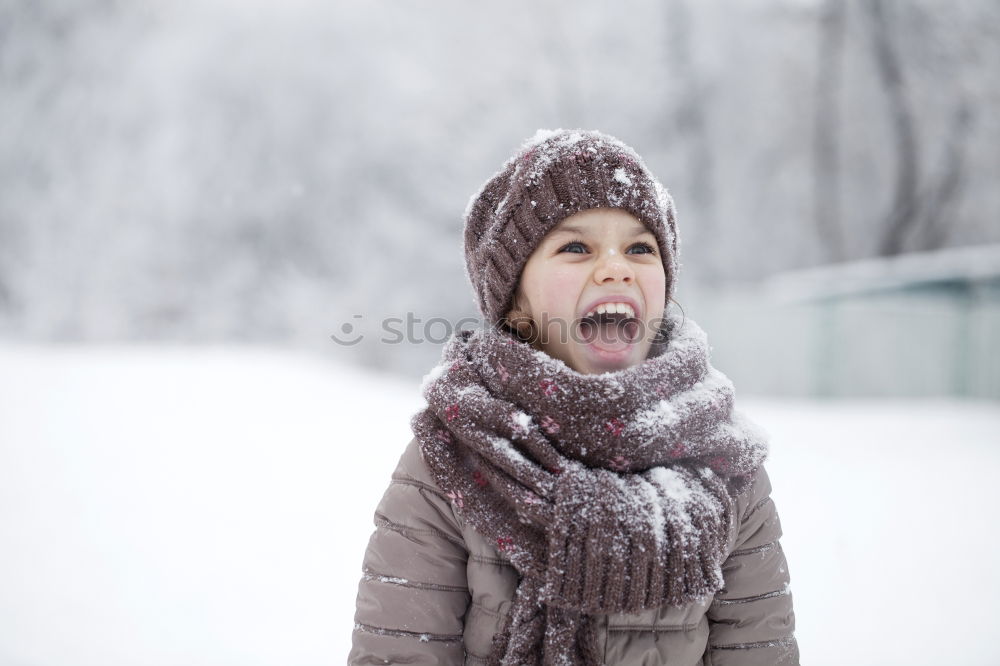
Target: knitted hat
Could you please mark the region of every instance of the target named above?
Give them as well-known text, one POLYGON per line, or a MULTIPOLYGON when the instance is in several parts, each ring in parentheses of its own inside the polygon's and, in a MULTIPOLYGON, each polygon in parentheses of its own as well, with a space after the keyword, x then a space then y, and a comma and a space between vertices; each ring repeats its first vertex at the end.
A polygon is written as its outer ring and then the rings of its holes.
POLYGON ((479 310, 489 326, 498 326, 509 311, 521 272, 528 259, 545 235, 563 219, 579 211, 600 207, 621 208, 633 215, 655 235, 666 276, 665 305, 672 296, 678 264, 678 239, 673 201, 669 194, 650 172, 634 150, 617 139, 595 130, 538 130, 471 199, 466 210, 464 238, 467 274, 477 297, 479 310))

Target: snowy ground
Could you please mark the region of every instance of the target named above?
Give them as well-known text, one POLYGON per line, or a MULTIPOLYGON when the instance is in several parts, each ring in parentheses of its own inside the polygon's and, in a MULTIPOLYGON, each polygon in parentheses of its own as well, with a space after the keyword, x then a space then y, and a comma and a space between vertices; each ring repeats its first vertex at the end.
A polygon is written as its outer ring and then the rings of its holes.
MULTIPOLYGON (((303 356, 261 350, 130 348, 51 348, 0 345, 0 663, 6 666, 285 665, 343 663, 348 648, 356 584, 374 507, 408 435, 408 417, 418 407, 417 383, 367 374, 303 356)), ((993 403, 923 402, 869 402, 831 403, 743 400, 742 408, 772 434, 770 473, 783 523, 804 662, 820 664, 998 664, 1000 648, 992 635, 1000 580, 996 508, 1000 503, 1000 406, 993 403)))

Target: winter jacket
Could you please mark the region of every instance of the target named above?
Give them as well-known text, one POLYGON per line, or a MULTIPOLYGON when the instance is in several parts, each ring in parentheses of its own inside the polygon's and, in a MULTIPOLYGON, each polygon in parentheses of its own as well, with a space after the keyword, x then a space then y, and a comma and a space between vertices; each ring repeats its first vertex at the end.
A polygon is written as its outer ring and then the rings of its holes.
MULTIPOLYGON (((430 476, 414 438, 404 452, 375 514, 375 528, 364 557, 349 664, 482 665, 490 650, 492 638, 502 624, 519 581, 518 574, 505 556, 462 521, 430 476)), ((635 614, 616 614, 599 617, 599 638, 606 664, 689 666, 761 665, 798 664, 798 648, 793 636, 794 620, 786 561, 779 542, 781 531, 766 472, 761 468, 754 484, 737 499, 723 570, 725 586, 711 599, 684 607, 664 607, 635 614)))

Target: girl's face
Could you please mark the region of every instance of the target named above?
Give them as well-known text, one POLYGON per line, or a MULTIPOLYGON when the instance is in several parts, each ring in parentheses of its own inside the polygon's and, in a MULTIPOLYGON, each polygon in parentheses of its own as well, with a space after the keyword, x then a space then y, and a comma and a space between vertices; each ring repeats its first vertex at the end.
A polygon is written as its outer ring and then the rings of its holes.
POLYGON ((515 306, 529 315, 539 329, 539 348, 584 375, 618 370, 641 363, 647 356, 664 312, 665 274, 655 236, 635 217, 620 208, 596 208, 579 212, 566 218, 544 237, 525 265, 515 295, 515 306))

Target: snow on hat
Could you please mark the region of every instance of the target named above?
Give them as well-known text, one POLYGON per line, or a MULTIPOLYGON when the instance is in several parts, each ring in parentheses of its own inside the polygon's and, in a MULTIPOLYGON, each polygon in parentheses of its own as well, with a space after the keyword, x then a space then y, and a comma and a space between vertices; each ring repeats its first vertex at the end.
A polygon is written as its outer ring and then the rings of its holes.
POLYGON ((621 208, 633 215, 656 236, 666 276, 665 305, 673 295, 678 259, 678 240, 673 199, 647 168, 638 154, 620 140, 597 131, 556 129, 537 131, 470 200, 464 216, 465 222, 464 240, 467 274, 477 298, 479 310, 490 326, 500 325, 509 311, 520 274, 527 260, 546 234, 565 218, 577 212, 598 207, 621 208))

